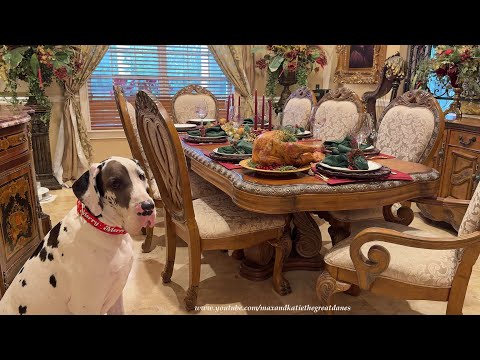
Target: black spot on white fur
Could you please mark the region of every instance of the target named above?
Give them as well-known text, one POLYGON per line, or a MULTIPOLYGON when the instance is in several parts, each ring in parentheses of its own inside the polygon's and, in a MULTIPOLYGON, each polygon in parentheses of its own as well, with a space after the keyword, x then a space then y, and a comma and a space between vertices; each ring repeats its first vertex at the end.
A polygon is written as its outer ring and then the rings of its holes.
POLYGON ((59 243, 58 238, 60 230, 61 224, 61 222, 59 222, 49 233, 49 237, 47 241, 47 246, 49 246, 53 248, 57 248, 59 243))
POLYGON ((25 287, 27 284, 26 280, 22 280, 21 285, 22 283, 22 287, 25 287))
POLYGON ((51 261, 55 260, 54 259, 54 257, 52 253, 49 253, 48 255, 48 259, 51 261))
POLYGON ((37 256, 40 251, 43 247, 44 243, 44 240, 42 240, 34 251, 29 259, 31 259, 37 256))
POLYGON ((52 274, 49 279, 49 281, 52 286, 53 287, 55 288, 57 284, 57 282, 55 276, 52 274))
POLYGON ((67 232, 67 228, 66 225, 63 229, 64 232, 67 232))
POLYGON ((18 309, 19 310, 19 314, 21 315, 26 314, 27 310, 27 306, 24 306, 20 305, 18 309))
POLYGON ((47 255, 47 251, 45 247, 40 251, 39 256, 40 259, 43 263, 46 259, 47 255))
POLYGON ((20 273, 22 273, 24 269, 24 267, 22 267, 19 272, 20 273))
POLYGON ((63 257, 64 255, 62 252, 61 256, 63 257))

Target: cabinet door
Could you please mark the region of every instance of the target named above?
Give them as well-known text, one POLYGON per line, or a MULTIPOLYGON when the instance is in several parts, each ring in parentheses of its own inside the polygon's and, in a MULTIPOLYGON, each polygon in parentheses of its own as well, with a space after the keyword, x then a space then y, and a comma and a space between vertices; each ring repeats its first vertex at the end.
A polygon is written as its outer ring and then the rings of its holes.
POLYGON ((477 174, 479 166, 479 153, 465 149, 453 147, 449 147, 448 149, 444 171, 444 179, 440 193, 440 197, 452 197, 458 199, 470 199, 476 186, 475 175, 477 174))
POLYGON ((0 287, 0 296, 3 291, 2 288, 8 285, 40 240, 40 236, 37 215, 35 194, 34 189, 35 180, 32 174, 32 166, 29 152, 13 162, 17 164, 10 169, 4 172, 0 175, 0 267, 2 271, 3 283, 0 287))

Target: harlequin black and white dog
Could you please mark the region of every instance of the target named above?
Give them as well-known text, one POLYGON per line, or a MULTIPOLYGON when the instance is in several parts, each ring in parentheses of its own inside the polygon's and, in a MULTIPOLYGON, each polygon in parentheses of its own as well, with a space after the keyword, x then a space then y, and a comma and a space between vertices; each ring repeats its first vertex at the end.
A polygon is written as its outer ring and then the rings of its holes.
POLYGON ((118 157, 112 157, 99 164, 95 164, 73 184, 72 189, 78 199, 77 204, 46 236, 19 272, 3 297, 0 301, 0 314, 123 314, 122 292, 132 266, 133 258, 132 240, 129 234, 139 234, 142 227, 150 227, 154 225, 156 213, 154 203, 147 191, 147 184, 144 172, 135 160, 118 157))

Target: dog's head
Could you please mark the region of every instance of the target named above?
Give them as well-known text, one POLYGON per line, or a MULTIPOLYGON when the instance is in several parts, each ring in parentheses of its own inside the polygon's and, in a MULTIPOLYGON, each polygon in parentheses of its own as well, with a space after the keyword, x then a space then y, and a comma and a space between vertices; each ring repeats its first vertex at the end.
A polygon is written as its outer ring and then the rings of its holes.
POLYGON ((106 223, 123 227, 127 232, 133 235, 139 234, 142 227, 153 227, 156 214, 154 202, 147 192, 148 185, 146 180, 145 173, 139 165, 137 161, 121 157, 112 157, 100 163, 92 164, 90 170, 85 172, 72 186, 73 191, 77 198, 81 200, 92 213, 106 223))

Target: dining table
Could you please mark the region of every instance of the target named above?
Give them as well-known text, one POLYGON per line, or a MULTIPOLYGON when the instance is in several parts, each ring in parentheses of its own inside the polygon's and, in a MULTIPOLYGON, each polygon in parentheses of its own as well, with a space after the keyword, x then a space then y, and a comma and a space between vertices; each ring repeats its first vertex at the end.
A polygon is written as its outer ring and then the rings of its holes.
MULTIPOLYGON (((320 254, 322 243, 322 236, 314 216, 331 211, 375 208, 391 206, 392 204, 405 202, 411 199, 435 197, 439 188, 440 176, 438 171, 425 165, 401 160, 396 158, 381 158, 375 161, 395 171, 410 174, 411 181, 398 180, 384 181, 361 181, 344 184, 330 185, 324 180, 307 172, 301 172, 280 176, 267 176, 262 173, 239 167, 217 162, 209 156, 214 149, 224 145, 216 143, 193 144, 182 140, 182 145, 191 170, 229 196, 238 207, 249 211, 266 214, 284 214, 292 217, 293 228, 291 240, 291 252, 284 265, 284 271, 297 270, 312 270, 317 271, 323 268, 323 258, 320 254)), ((240 275, 248 279, 260 281, 271 276, 273 265, 273 253, 270 246, 266 245, 262 248, 246 252, 240 267, 240 275)), ((311 140, 307 142, 313 146, 320 146, 323 142, 311 140)))

